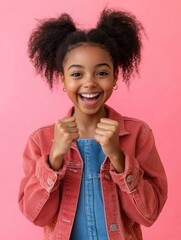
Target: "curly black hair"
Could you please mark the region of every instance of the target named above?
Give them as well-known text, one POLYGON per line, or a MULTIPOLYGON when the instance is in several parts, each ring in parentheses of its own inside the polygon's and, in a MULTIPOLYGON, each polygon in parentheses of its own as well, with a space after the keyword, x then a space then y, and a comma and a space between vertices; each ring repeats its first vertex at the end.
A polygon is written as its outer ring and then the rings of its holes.
POLYGON ((138 71, 138 67, 141 59, 142 37, 142 33, 144 30, 143 26, 140 21, 138 21, 136 17, 129 12, 113 10, 114 9, 104 9, 101 13, 100 18, 95 28, 87 30, 81 30, 77 28, 71 17, 67 13, 63 13, 60 17, 41 20, 38 25, 33 31, 28 42, 28 53, 38 74, 45 76, 51 89, 58 78, 59 73, 63 73, 63 64, 66 54, 73 48, 85 43, 92 45, 97 45, 108 51, 113 61, 114 69, 121 68, 122 77, 128 86, 129 84, 131 75, 138 71))

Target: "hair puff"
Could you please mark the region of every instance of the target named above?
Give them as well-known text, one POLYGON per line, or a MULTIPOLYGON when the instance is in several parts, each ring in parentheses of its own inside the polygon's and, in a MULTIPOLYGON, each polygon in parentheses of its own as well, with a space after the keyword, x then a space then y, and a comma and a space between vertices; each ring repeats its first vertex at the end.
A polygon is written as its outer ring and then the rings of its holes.
POLYGON ((65 13, 60 16, 61 17, 42 20, 41 19, 38 25, 34 30, 31 35, 28 44, 28 50, 29 56, 32 61, 37 73, 45 76, 51 89, 53 86, 53 80, 57 79, 58 71, 55 63, 56 61, 56 57, 57 51, 61 43, 66 36, 72 32, 76 31, 75 25, 71 17, 65 13))
POLYGON ((129 81, 130 77, 135 70, 138 74, 138 67, 140 63, 141 59, 142 37, 142 32, 144 32, 143 24, 137 20, 135 16, 128 12, 109 9, 104 9, 101 14, 100 18, 97 24, 97 29, 101 29, 105 32, 112 38, 116 41, 117 45, 117 53, 119 65, 121 67, 123 76, 123 80, 129 85, 129 81))

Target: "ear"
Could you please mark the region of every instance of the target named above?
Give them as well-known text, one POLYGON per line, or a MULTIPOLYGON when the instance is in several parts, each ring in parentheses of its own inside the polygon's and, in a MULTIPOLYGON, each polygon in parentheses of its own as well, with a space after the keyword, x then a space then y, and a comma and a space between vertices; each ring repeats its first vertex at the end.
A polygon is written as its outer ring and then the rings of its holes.
POLYGON ((63 87, 65 87, 65 78, 63 73, 60 73, 59 76, 60 81, 63 87))
POLYGON ((119 69, 118 68, 114 70, 114 87, 116 85, 118 78, 119 73, 119 69))

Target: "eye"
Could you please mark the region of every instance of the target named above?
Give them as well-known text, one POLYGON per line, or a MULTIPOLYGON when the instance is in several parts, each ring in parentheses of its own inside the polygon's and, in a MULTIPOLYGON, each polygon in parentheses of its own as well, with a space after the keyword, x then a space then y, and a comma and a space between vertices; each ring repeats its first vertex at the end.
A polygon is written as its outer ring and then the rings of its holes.
POLYGON ((100 76, 107 76, 108 74, 108 72, 106 71, 100 71, 95 75, 100 76))
POLYGON ((81 77, 82 74, 79 72, 75 72, 71 74, 72 77, 77 78, 81 77))

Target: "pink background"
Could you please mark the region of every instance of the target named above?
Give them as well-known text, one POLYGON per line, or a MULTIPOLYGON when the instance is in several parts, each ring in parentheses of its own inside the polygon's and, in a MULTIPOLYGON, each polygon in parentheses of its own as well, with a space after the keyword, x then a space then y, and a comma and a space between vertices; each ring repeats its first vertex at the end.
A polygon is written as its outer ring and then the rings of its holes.
POLYGON ((22 166, 22 153, 28 137, 37 127, 51 123, 64 116, 71 104, 60 87, 52 93, 46 84, 36 74, 27 56, 27 43, 30 33, 36 22, 35 18, 56 17, 62 12, 68 12, 84 28, 95 24, 100 11, 104 6, 122 8, 133 12, 144 24, 148 37, 144 39, 144 47, 140 75, 133 81, 129 92, 120 81, 119 87, 108 103, 123 114, 139 118, 146 121, 153 129, 158 149, 167 173, 169 185, 169 197, 164 209, 156 223, 150 228, 143 227, 144 240, 179 240, 181 222, 180 217, 181 213, 180 194, 181 177, 180 173, 181 163, 180 159, 181 153, 180 139, 181 129, 181 94, 180 90, 181 72, 180 60, 181 50, 181 21, 180 17, 181 7, 181 2, 177 0, 111 0, 110 4, 104 0, 75 0, 53 0, 33 0, 29 1, 19 0, 8 0, 0 2, 0 89, 1 93, 0 100, 0 156, 1 160, 0 169, 0 232, 1 240, 42 240, 42 229, 31 224, 18 210, 17 197, 20 179, 23 175, 22 166))

